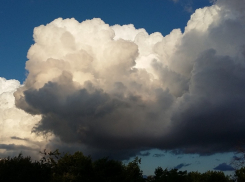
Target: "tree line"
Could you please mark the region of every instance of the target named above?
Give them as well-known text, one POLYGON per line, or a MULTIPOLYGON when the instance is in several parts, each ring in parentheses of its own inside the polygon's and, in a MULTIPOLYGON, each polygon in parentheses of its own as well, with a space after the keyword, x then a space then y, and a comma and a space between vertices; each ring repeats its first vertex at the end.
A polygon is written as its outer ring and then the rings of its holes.
POLYGON ((179 171, 178 169, 162 169, 161 167, 157 167, 153 175, 145 177, 140 167, 141 159, 137 157, 132 161, 127 164, 124 164, 120 161, 104 158, 93 160, 90 156, 86 156, 81 152, 76 152, 73 154, 68 153, 61 155, 58 150, 47 152, 44 150, 42 158, 38 161, 33 161, 30 156, 25 157, 21 154, 15 157, 0 158, 0 181, 17 182, 21 181, 30 182, 83 182, 245 182, 245 167, 241 167, 240 169, 236 170, 234 176, 226 176, 222 171, 208 171, 204 173, 196 172, 179 171))

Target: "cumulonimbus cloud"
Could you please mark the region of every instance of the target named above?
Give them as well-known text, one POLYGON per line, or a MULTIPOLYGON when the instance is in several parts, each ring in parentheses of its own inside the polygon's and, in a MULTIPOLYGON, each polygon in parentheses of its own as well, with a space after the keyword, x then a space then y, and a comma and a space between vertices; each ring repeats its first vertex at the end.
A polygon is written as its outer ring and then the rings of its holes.
POLYGON ((214 5, 197 10, 192 16, 183 33, 178 29, 174 30, 168 35, 164 37, 159 33, 148 34, 144 29, 135 29, 133 25, 118 25, 110 26, 98 18, 84 21, 80 23, 74 19, 64 19, 59 18, 48 24, 34 28, 34 43, 29 50, 26 68, 29 73, 23 86, 19 87, 14 94, 17 107, 33 115, 41 115, 41 121, 31 129, 35 134, 47 134, 52 133, 56 138, 49 142, 49 146, 57 146, 56 140, 71 146, 82 146, 84 151, 95 156, 106 155, 124 159, 145 150, 153 148, 168 150, 176 150, 188 153, 208 154, 232 150, 236 142, 245 138, 244 126, 245 90, 244 82, 245 78, 245 13, 243 0, 218 0, 214 5))

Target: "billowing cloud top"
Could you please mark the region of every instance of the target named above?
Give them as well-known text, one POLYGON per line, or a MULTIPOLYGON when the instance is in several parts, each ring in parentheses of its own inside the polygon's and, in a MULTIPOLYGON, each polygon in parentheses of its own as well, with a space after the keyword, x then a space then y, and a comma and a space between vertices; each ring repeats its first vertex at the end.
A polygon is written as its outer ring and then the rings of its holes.
POLYGON ((29 49, 26 67, 29 73, 24 85, 15 92, 16 106, 33 115, 41 115, 41 120, 33 129, 34 133, 41 134, 51 133, 65 143, 83 146, 85 151, 95 156, 100 155, 107 155, 119 158, 126 158, 137 153, 142 150, 153 148, 181 151, 187 153, 198 153, 203 154, 228 151, 232 150, 235 143, 245 137, 244 109, 245 105, 245 64, 245 5, 244 0, 219 0, 212 6, 197 10, 192 16, 183 33, 178 29, 174 30, 168 35, 164 37, 159 33, 148 34, 144 29, 135 29, 133 25, 118 25, 110 26, 101 20, 97 18, 79 23, 74 19, 64 19, 59 18, 48 24, 34 28, 34 36, 35 44, 29 49))

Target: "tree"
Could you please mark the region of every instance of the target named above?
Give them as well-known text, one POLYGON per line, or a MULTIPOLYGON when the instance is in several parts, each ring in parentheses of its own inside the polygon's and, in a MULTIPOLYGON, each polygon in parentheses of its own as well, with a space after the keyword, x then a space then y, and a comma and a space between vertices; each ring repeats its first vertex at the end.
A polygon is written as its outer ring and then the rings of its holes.
POLYGON ((187 171, 178 171, 178 169, 172 169, 168 170, 167 167, 164 171, 161 167, 157 167, 154 172, 155 176, 154 177, 154 182, 165 182, 165 181, 169 182, 173 182, 178 181, 185 182, 187 179, 187 171))
POLYGON ((114 160, 110 160, 107 158, 101 158, 103 159, 99 159, 93 162, 93 168, 95 175, 95 181, 106 182, 124 182, 125 180, 125 175, 124 177, 125 171, 124 164, 123 166, 122 162, 114 160))
POLYGON ((226 175, 222 172, 220 171, 208 171, 202 174, 202 182, 215 182, 213 181, 218 182, 229 182, 230 180, 228 176, 224 176, 226 175))
POLYGON ((188 182, 201 182, 202 180, 202 174, 196 171, 197 172, 189 172, 187 176, 188 180, 188 182))
POLYGON ((125 166, 125 173, 126 181, 129 182, 140 182, 144 181, 143 175, 143 171, 140 169, 139 164, 141 163, 141 159, 137 157, 133 160, 134 161, 127 163, 129 164, 125 166))
POLYGON ((237 181, 238 182, 245 182, 245 167, 244 167, 240 168, 240 169, 235 171, 235 177, 237 181))
POLYGON ((164 174, 164 170, 160 167, 157 167, 154 172, 155 175, 154 178, 156 182, 159 181, 160 181, 164 174))
POLYGON ((51 171, 50 167, 45 164, 40 163, 36 161, 33 162, 29 156, 25 157, 20 153, 17 157, 9 158, 11 157, 0 159, 0 181, 6 181, 17 182, 21 181, 30 182, 36 181, 37 182, 50 181, 51 177, 51 171))
POLYGON ((84 156, 82 152, 76 152, 72 155, 70 154, 66 154, 58 159, 57 163, 54 163, 53 169, 52 170, 53 174, 52 179, 53 182, 76 182, 80 181, 87 182, 92 182, 93 180, 93 171, 92 160, 90 156, 84 156))
POLYGON ((232 164, 233 165, 235 169, 240 169, 238 168, 244 167, 245 163, 245 153, 244 142, 242 143, 237 147, 236 156, 233 157, 232 164))

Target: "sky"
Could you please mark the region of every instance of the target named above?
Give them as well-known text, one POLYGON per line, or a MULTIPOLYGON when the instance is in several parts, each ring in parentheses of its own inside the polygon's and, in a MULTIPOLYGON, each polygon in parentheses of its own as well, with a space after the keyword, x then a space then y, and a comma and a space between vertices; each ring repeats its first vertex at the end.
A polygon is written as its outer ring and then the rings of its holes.
POLYGON ((153 174, 154 170, 158 166, 183 170, 204 172, 208 170, 220 170, 230 174, 234 170, 230 164, 237 146, 245 137, 244 105, 245 95, 245 0, 219 0, 215 1, 203 0, 146 0, 102 1, 86 0, 82 1, 32 0, 28 1, 2 0, 0 7, 0 64, 0 157, 13 156, 21 152, 34 158, 40 157, 38 152, 44 149, 53 150, 57 148, 61 151, 72 152, 79 150, 95 159, 106 156, 127 162, 138 156, 142 158, 141 167, 146 175, 153 174))

